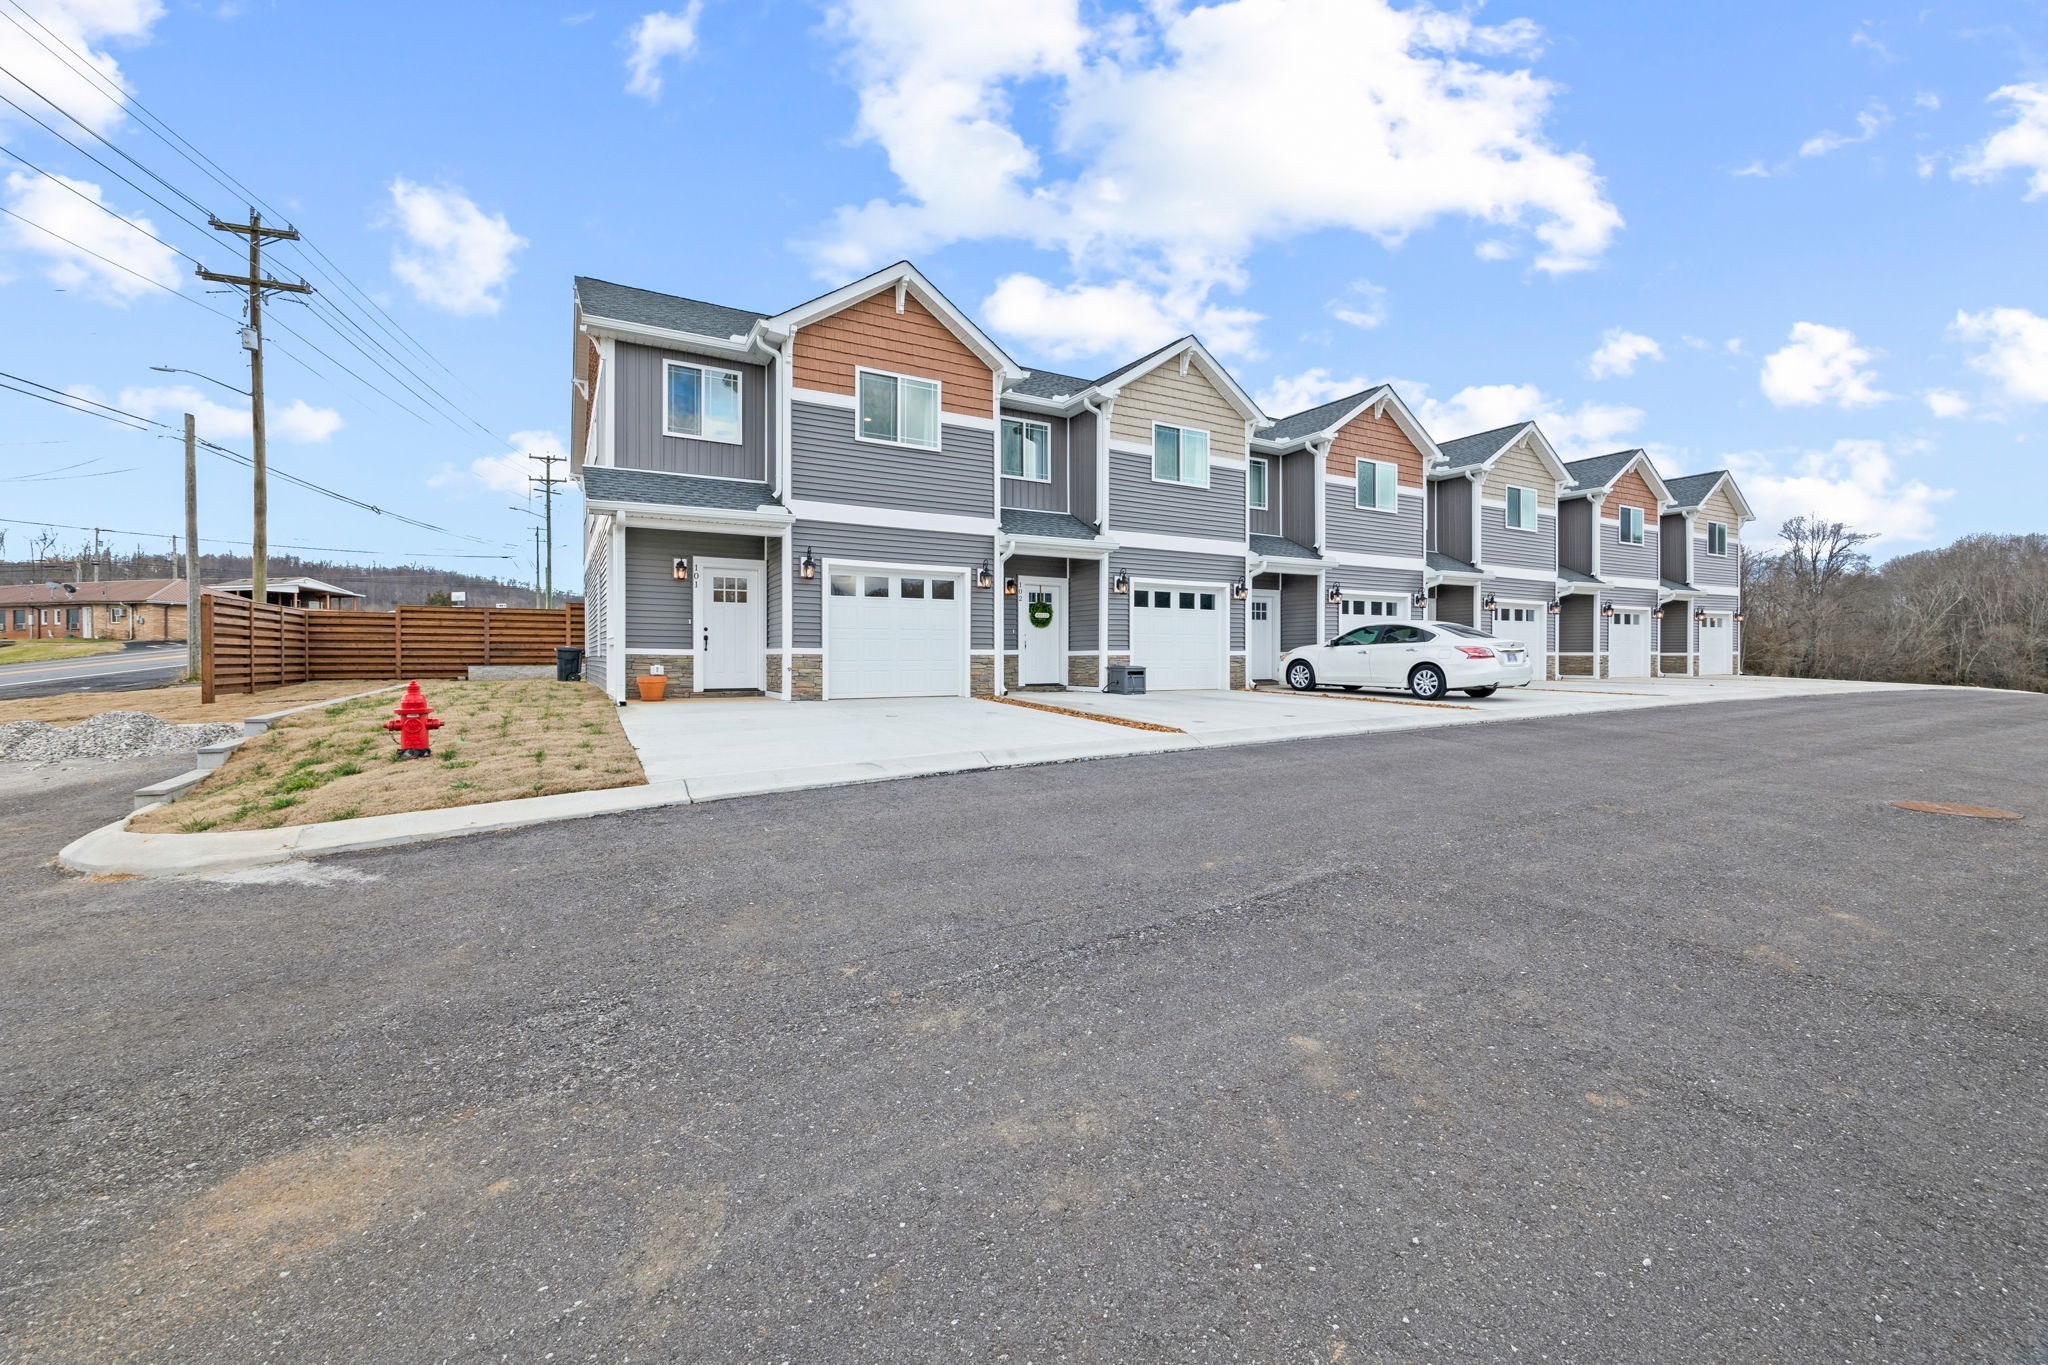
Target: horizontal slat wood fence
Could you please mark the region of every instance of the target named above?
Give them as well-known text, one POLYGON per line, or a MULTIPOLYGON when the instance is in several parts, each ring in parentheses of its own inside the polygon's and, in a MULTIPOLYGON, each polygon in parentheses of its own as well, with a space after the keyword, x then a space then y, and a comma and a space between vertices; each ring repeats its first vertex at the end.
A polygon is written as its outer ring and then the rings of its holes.
POLYGON ((211 701, 218 692, 252 692, 307 681, 364 678, 460 678, 472 667, 487 665, 553 665, 556 647, 583 643, 583 605, 552 609, 402 606, 388 612, 311 610, 255 602, 235 596, 208 593, 201 601, 202 700, 211 701))

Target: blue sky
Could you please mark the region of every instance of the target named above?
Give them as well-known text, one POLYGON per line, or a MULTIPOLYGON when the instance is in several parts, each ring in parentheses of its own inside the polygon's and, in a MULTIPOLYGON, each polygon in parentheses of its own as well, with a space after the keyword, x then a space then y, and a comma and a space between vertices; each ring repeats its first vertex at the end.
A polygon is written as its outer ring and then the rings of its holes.
MULTIPOLYGON (((1535 417, 1569 457, 1643 444, 1669 475, 1733 465, 1762 516, 1756 543, 1785 515, 1820 510, 1882 533, 1889 554, 1979 531, 2037 531, 2048 492, 2039 454, 2048 369, 2048 14, 2039 4, 1666 6, 1526 3, 1451 11, 1359 0, 1005 4, 1000 24, 949 0, 704 1, 675 8, 154 3, 121 0, 0 0, 0 91, 167 202, 161 206, 0 104, 0 325, 0 370, 173 423, 194 400, 216 440, 247 449, 236 395, 153 364, 246 383, 236 332, 181 259, 85 201, 93 198, 217 269, 239 268, 237 243, 176 221, 193 206, 53 112, 23 81, 207 209, 236 217, 247 205, 28 36, 64 39, 168 126, 301 227, 375 307, 315 258, 316 310, 276 303, 270 385, 277 466, 443 529, 409 527, 287 485, 272 488, 272 542, 529 573, 519 457, 567 434, 570 277, 580 273, 771 311, 906 254, 1026 363, 1094 375, 1184 330, 1198 330, 1275 416, 1377 379, 1394 379, 1439 438, 1535 417), (137 273, 81 255, 51 229, 137 273)), ((177 446, 0 391, 0 517, 175 532, 177 446)), ((246 473, 213 458, 202 465, 206 536, 247 537, 246 473)), ((578 527, 572 498, 558 524, 558 579, 574 583, 578 527)), ((0 522, 15 557, 35 529, 0 522)))

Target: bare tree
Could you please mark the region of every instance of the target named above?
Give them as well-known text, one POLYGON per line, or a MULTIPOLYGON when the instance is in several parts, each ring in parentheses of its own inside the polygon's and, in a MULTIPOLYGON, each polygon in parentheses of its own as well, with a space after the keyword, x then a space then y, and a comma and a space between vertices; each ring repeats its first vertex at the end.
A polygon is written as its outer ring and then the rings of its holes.
POLYGON ((1815 515, 1794 517, 1783 523, 1778 536, 1786 545, 1780 556, 1792 593, 1798 633, 1798 674, 1809 677, 1821 676, 1829 658, 1829 634, 1832 616, 1844 582, 1869 570, 1871 560, 1861 547, 1877 537, 1853 530, 1843 521, 1830 521, 1815 515))

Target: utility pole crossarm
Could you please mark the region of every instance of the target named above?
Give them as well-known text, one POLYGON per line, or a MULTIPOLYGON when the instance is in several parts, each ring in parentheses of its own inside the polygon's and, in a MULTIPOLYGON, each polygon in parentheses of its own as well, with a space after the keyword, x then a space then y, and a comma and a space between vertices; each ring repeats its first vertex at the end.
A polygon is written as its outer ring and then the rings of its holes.
POLYGON ((301 294, 315 293, 314 287, 302 281, 295 282, 264 278, 259 279, 246 276, 235 276, 199 268, 194 273, 200 278, 209 282, 225 284, 245 289, 260 288, 267 291, 301 294))
POLYGON ((250 222, 246 224, 229 222, 209 213, 209 226, 216 230, 247 236, 254 236, 282 240, 298 240, 301 235, 295 228, 287 227, 281 228, 262 225, 259 216, 253 214, 250 222))

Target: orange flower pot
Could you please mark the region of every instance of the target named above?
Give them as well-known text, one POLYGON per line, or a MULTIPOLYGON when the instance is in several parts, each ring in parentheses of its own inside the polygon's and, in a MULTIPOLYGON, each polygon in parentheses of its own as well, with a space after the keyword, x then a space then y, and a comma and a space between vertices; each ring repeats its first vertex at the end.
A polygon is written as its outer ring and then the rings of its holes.
POLYGON ((665 699, 666 676, 642 675, 635 680, 640 701, 653 702, 665 699))

